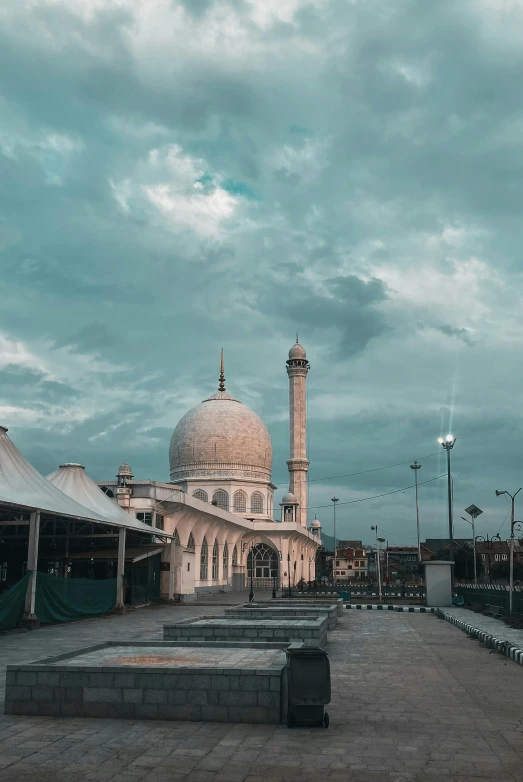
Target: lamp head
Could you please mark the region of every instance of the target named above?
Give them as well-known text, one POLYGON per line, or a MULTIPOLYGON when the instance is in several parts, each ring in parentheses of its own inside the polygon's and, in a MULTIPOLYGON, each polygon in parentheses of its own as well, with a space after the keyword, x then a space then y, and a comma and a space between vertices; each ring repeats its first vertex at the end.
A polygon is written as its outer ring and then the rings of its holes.
POLYGON ((438 440, 438 441, 442 446, 445 442, 445 441, 443 437, 439 437, 438 440))
POLYGON ((507 493, 506 492, 505 490, 496 490, 495 493, 498 498, 500 496, 507 493))

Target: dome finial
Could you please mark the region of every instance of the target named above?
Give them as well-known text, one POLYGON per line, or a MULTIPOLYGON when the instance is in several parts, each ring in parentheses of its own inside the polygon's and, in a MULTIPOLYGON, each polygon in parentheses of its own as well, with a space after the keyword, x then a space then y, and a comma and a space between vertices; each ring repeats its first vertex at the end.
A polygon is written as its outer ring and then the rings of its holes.
POLYGON ((218 390, 220 391, 224 391, 226 390, 225 386, 224 365, 224 352, 222 347, 221 352, 220 372, 219 381, 219 385, 218 390))
POLYGON ((299 342, 298 335, 298 330, 296 333, 296 344, 300 343, 299 342))

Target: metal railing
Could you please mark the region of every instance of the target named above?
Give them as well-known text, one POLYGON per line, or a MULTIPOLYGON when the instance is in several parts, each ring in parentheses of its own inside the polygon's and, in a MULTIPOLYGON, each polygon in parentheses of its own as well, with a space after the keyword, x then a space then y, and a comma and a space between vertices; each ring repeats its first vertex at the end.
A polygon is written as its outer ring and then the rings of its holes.
MULTIPOLYGON (((466 606, 480 605, 484 609, 488 610, 488 606, 494 606, 501 609, 505 615, 509 615, 509 591, 507 586, 501 585, 492 585, 488 584, 472 585, 456 584, 454 588, 455 593, 463 597, 466 606)), ((513 593, 513 614, 519 615, 523 616, 523 589, 515 587, 513 593)))

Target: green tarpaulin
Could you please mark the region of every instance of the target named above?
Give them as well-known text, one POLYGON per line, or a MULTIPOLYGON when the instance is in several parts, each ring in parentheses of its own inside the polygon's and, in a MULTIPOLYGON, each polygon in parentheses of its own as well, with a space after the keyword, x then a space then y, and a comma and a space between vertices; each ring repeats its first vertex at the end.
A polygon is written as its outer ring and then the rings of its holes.
POLYGON ((38 572, 36 587, 35 616, 43 623, 50 623, 71 621, 101 615, 107 613, 115 606, 117 579, 100 580, 61 578, 38 572))
POLYGON ((6 592, 0 596, 0 631, 12 629, 18 626, 24 613, 25 599, 29 577, 29 573, 6 592))

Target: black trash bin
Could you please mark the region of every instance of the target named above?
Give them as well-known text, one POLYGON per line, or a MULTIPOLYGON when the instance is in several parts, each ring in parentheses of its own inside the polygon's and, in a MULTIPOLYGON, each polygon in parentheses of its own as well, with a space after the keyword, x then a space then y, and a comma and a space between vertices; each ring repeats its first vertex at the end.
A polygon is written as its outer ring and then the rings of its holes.
POLYGON ((289 728, 295 726, 322 726, 327 728, 329 724, 329 715, 324 710, 324 706, 330 702, 331 696, 330 666, 327 653, 319 647, 306 647, 301 644, 291 644, 287 650, 287 674, 288 696, 287 724, 289 728))

